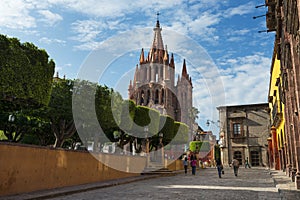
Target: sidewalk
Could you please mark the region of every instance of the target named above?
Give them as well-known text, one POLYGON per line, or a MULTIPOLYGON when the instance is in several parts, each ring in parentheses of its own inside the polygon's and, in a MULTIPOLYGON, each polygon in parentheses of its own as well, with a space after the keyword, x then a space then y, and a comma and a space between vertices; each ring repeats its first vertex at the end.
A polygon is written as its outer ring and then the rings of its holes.
MULTIPOLYGON (((219 189, 223 189, 223 195, 232 195, 230 191, 231 190, 235 191, 238 196, 236 199, 240 198, 238 191, 239 188, 249 188, 248 192, 254 189, 260 191, 265 188, 279 193, 280 199, 287 200, 295 200, 300 199, 300 190, 295 190, 295 183, 291 182, 290 178, 286 176, 284 172, 280 171, 271 170, 264 168, 254 168, 248 169, 241 169, 241 175, 236 179, 232 174, 232 168, 225 169, 226 173, 222 179, 208 179, 206 178, 216 176, 216 172, 214 168, 203 169, 197 170, 197 176, 184 176, 182 171, 178 171, 173 173, 178 175, 173 178, 170 177, 171 182, 182 182, 182 178, 186 179, 187 183, 194 184, 193 179, 198 179, 197 182, 203 190, 200 194, 204 195, 204 191, 207 187, 211 189, 212 185, 219 185, 219 189), (238 181, 236 182, 232 182, 232 178, 238 181), (256 177, 254 180, 249 177, 256 177), (257 189, 258 187, 262 187, 261 189, 257 189), (203 181, 203 186, 200 182, 203 181), (190 177, 194 177, 191 180, 190 177), (274 189, 270 188, 274 186, 274 189), (261 176, 260 179, 258 177, 261 176)), ((119 185, 130 184, 138 181, 147 180, 146 184, 150 184, 154 178, 161 178, 161 175, 141 175, 139 176, 119 179, 88 184, 74 186, 40 191, 16 195, 10 196, 0 197, 0 200, 12 200, 45 199, 57 197, 58 200, 62 195, 77 194, 87 191, 92 191, 97 189, 106 188, 119 185)), ((259 197, 265 199, 272 194, 265 190, 265 193, 259 197)), ((216 190, 216 193, 221 190, 216 190)), ((209 192, 206 197, 209 197, 209 192)))
POLYGON ((284 172, 277 170, 269 170, 270 174, 272 177, 274 181, 276 187, 282 198, 282 199, 287 200, 293 200, 300 199, 300 190, 297 190, 295 187, 295 182, 292 182, 290 177, 286 176, 284 172))
POLYGON ((14 195, 0 197, 0 200, 33 200, 46 199, 60 196, 65 195, 77 193, 103 188, 110 187, 123 184, 144 180, 160 177, 160 175, 141 175, 139 176, 126 178, 114 179, 116 180, 103 181, 94 183, 79 185, 60 188, 51 189, 47 190, 43 190, 39 191, 14 195))

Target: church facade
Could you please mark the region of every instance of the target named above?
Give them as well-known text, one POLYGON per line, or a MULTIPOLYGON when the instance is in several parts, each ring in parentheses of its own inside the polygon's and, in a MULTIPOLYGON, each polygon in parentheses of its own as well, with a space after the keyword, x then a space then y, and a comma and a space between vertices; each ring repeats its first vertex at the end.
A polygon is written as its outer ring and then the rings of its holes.
POLYGON ((161 114, 167 114, 177 121, 185 123, 190 127, 191 132, 193 123, 191 115, 192 107, 192 91, 193 87, 191 78, 187 72, 186 61, 183 60, 182 72, 175 80, 175 62, 173 52, 170 56, 166 47, 163 42, 159 20, 157 20, 154 30, 154 38, 149 51, 146 55, 143 48, 141 51, 140 58, 135 70, 134 78, 130 82, 128 91, 129 95, 129 99, 133 100, 136 104, 150 107, 159 110, 161 114))

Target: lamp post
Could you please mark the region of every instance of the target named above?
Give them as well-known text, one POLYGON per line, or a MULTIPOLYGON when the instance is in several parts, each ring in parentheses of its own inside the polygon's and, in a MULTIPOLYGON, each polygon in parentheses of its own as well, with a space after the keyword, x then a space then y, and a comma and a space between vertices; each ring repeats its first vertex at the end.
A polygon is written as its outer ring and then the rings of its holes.
POLYGON ((145 143, 145 152, 147 157, 146 162, 146 167, 150 166, 149 165, 149 144, 148 133, 149 129, 148 126, 146 126, 144 127, 145 139, 144 137, 145 143))
POLYGON ((165 166, 164 157, 164 153, 163 138, 163 133, 161 132, 157 135, 159 135, 159 142, 160 148, 161 154, 160 152, 161 159, 160 160, 164 168, 165 166))

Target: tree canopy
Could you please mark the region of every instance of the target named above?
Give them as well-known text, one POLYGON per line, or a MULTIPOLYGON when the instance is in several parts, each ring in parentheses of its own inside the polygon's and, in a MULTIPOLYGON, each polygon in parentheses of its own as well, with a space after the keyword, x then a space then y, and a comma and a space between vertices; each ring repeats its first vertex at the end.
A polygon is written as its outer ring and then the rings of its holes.
POLYGON ((53 60, 49 60, 49 56, 46 51, 37 47, 31 43, 21 43, 17 38, 9 38, 0 34, 0 92, 1 110, 9 110, 7 111, 17 110, 21 108, 35 108, 43 105, 47 105, 50 99, 51 87, 54 72, 55 64, 53 60))

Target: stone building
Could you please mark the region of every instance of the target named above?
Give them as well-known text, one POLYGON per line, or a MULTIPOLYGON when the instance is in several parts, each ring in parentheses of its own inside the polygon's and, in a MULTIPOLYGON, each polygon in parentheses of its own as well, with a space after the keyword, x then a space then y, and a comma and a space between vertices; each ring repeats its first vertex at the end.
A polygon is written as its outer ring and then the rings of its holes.
MULTIPOLYGON (((281 96, 280 99, 284 106, 283 112, 284 116, 284 133, 281 137, 276 130, 276 125, 270 129, 272 136, 270 139, 270 143, 274 148, 273 157, 275 164, 270 166, 276 169, 286 170, 286 174, 291 177, 291 181, 295 181, 295 185, 297 189, 300 189, 300 138, 299 127, 300 117, 299 113, 300 99, 300 69, 299 65, 300 61, 300 42, 299 44, 300 36, 299 26, 300 20, 300 0, 266 0, 266 6, 268 10, 266 15, 267 29, 268 32, 274 31, 276 34, 274 45, 274 49, 276 56, 280 63, 280 76, 278 80, 278 90, 281 96), (279 162, 284 162, 280 166, 276 164, 279 162), (278 153, 281 149, 282 153, 278 153)), ((272 95, 269 95, 270 105, 271 103, 272 95)))
POLYGON ((238 105, 230 106, 221 106, 217 108, 219 112, 220 128, 220 137, 219 143, 221 151, 221 160, 224 166, 228 166, 231 162, 234 157, 239 160, 240 164, 243 165, 245 164, 245 159, 248 157, 250 165, 255 166, 267 166, 268 162, 267 155, 267 139, 269 136, 269 121, 270 119, 268 111, 268 103, 263 103, 261 104, 238 105))
MULTIPOLYGON (((136 66, 134 77, 130 82, 128 92, 129 90, 129 99, 133 100, 138 105, 142 105, 157 109, 162 114, 167 114, 177 121, 185 123, 190 127, 190 133, 193 129, 192 128, 193 122, 190 113, 192 109, 192 82, 191 78, 187 72, 186 62, 184 59, 183 63, 181 77, 179 74, 176 80, 175 75, 175 62, 173 52, 170 57, 167 48, 163 42, 159 20, 157 20, 154 30, 154 38, 148 54, 145 54, 144 49, 141 50, 139 65, 136 66), (178 83, 175 85, 175 80, 178 83)), ((191 138, 191 132, 189 137, 191 138)))

